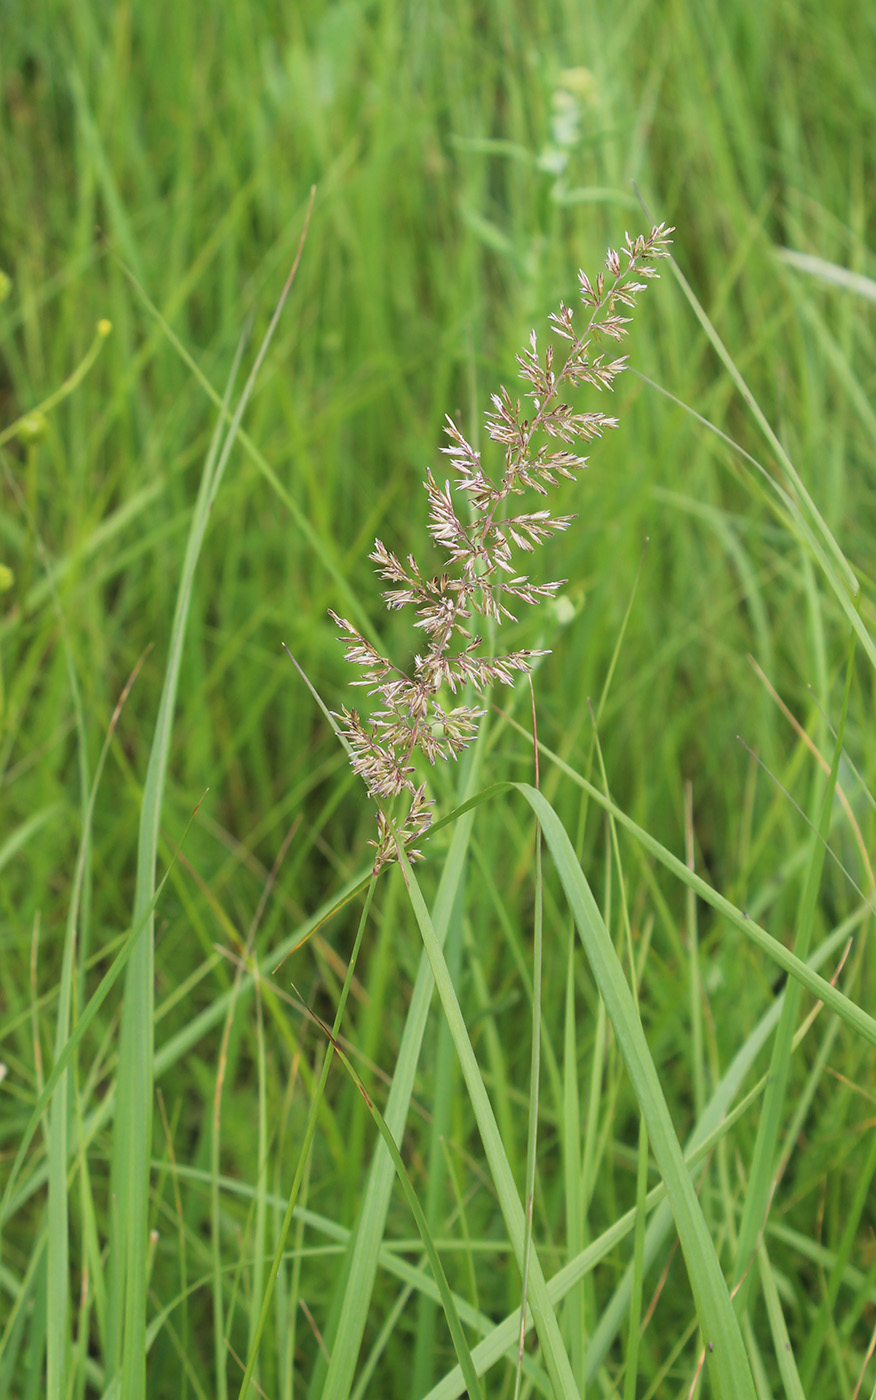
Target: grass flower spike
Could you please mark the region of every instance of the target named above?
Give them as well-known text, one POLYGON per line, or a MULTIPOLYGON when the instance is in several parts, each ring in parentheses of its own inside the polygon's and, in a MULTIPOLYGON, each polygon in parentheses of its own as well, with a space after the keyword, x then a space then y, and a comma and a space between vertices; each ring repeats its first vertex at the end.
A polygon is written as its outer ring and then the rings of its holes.
POLYGON ((406 814, 393 825, 412 858, 432 819, 425 781, 417 781, 414 759, 418 751, 431 763, 456 757, 474 740, 483 710, 474 703, 446 707, 442 697, 470 688, 479 694, 495 681, 510 685, 543 651, 517 650, 498 657, 481 655, 482 638, 470 628, 473 614, 496 622, 516 619, 510 608, 520 603, 534 605, 554 595, 564 580, 536 584, 518 570, 514 554, 527 554, 570 525, 574 517, 553 515, 547 508, 509 514, 512 499, 531 491, 543 497, 559 478, 573 478, 588 462, 569 446, 590 443, 618 421, 598 411, 576 412, 562 393, 585 383, 598 390, 609 389, 626 366, 627 356, 607 359, 602 344, 623 340, 637 296, 656 273, 654 262, 667 256, 672 229, 662 224, 607 254, 605 268, 593 282, 579 271, 580 296, 586 322, 579 334, 573 320, 573 309, 562 304, 550 318, 551 332, 568 346, 560 369, 552 343, 540 354, 535 330, 517 360, 532 408, 524 408, 502 386, 484 420, 488 437, 501 446, 505 463, 498 481, 485 472, 480 455, 448 416, 445 430, 450 445, 443 447, 456 479, 439 484, 429 469, 425 480, 429 535, 446 560, 443 571, 428 577, 410 553, 402 560, 377 539, 371 553, 378 575, 391 586, 383 594, 388 609, 412 608, 425 643, 408 673, 380 654, 347 619, 331 614, 343 634, 347 659, 362 670, 356 684, 380 699, 369 717, 345 706, 339 715, 355 769, 378 805, 375 870, 394 854, 395 838, 385 804, 405 792, 410 797, 406 814))

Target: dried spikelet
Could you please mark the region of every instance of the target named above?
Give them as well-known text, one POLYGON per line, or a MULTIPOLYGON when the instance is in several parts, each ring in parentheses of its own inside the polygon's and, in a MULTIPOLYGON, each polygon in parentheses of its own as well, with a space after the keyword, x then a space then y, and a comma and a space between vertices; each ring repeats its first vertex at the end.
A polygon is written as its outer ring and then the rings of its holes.
POLYGON ((469 685, 478 695, 495 682, 510 685, 544 651, 520 650, 496 658, 479 655, 481 641, 466 626, 473 613, 500 622, 514 617, 503 601, 508 597, 532 606, 554 595, 563 581, 536 584, 514 571, 514 550, 530 554, 555 533, 566 530, 574 519, 542 509, 496 518, 503 502, 528 490, 544 497, 560 478, 572 478, 587 465, 587 458, 550 444, 592 443, 618 421, 600 412, 577 412, 559 396, 561 388, 588 384, 597 390, 610 389, 627 364, 627 356, 607 360, 597 348, 602 340, 622 341, 631 318, 618 313, 620 308, 631 309, 655 272, 654 262, 667 256, 672 229, 662 224, 633 239, 627 234, 621 252, 610 249, 595 284, 580 270, 577 282, 588 319, 580 337, 575 330, 573 309, 563 304, 549 317, 552 331, 570 347, 558 371, 552 344, 540 355, 535 330, 516 360, 533 413, 530 418, 502 386, 485 417, 486 434, 503 450, 504 468, 497 482, 484 471, 480 456, 448 416, 444 429, 450 444, 442 448, 457 479, 439 484, 427 470, 428 531, 434 544, 446 557, 447 570, 426 578, 410 553, 404 563, 378 539, 370 555, 380 578, 394 585, 383 594, 388 609, 415 608, 414 626, 429 640, 424 654, 415 657, 412 675, 387 660, 347 619, 330 614, 340 628, 348 660, 362 670, 354 684, 381 698, 378 706, 364 721, 356 710, 343 708, 338 716, 351 751, 351 764, 378 803, 375 870, 394 857, 398 836, 412 859, 420 856, 418 845, 432 823, 432 804, 423 781, 417 784, 413 759, 418 752, 431 764, 459 756, 474 740, 483 709, 465 704, 446 711, 437 697, 444 686, 454 694, 469 685), (410 799, 406 816, 391 824, 382 804, 406 792, 410 799), (464 524, 457 506, 467 499, 472 521, 464 524))

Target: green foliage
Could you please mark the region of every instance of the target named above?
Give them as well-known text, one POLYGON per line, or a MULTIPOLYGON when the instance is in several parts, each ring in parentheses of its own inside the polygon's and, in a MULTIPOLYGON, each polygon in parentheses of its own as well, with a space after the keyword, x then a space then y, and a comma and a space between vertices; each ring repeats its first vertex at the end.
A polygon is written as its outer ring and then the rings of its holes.
POLYGON ((0 1396, 412 1396, 519 1395, 868 1397, 874 1390, 873 850, 876 843, 873 333, 872 26, 865 6, 726 5, 353 3, 116 5, 46 2, 5 16, 0 87, 0 1396), (478 448, 490 391, 516 387, 514 354, 610 245, 660 219, 675 225, 674 258, 637 312, 628 373, 606 407, 621 420, 556 505, 576 526, 553 540, 541 578, 568 578, 562 594, 503 631, 503 646, 534 652, 541 794, 533 791, 528 687, 496 691, 476 744, 455 764, 428 770, 437 813, 416 875, 393 865, 368 884, 373 810, 326 716, 281 649, 284 641, 331 712, 352 699, 330 607, 405 665, 406 623, 385 613, 367 556, 377 535, 396 555, 432 560, 422 480, 441 469, 445 413, 478 448), (304 256, 251 394, 243 389, 296 255, 313 183, 317 188, 304 256))

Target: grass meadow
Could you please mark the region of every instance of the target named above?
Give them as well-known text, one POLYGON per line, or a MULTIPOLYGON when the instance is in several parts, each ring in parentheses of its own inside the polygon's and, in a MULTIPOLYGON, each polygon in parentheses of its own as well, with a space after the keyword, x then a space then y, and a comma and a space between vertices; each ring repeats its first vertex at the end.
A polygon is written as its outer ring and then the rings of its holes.
POLYGON ((0 10, 0 1379, 0 1400, 253 1400, 450 1400, 458 1396, 625 1400, 871 1400, 876 1394, 876 575, 874 19, 866 4, 615 0, 332 0, 118 3, 9 0, 0 10), (630 370, 597 405, 621 420, 553 499, 575 521, 531 567, 564 589, 487 640, 497 648, 550 650, 534 667, 539 785, 527 678, 489 691, 477 744, 427 773, 438 818, 419 865, 396 861, 370 880, 374 809, 328 714, 359 700, 329 608, 407 665, 418 643, 406 617, 385 611, 369 555, 375 539, 428 560, 426 469, 442 478, 445 413, 489 456, 482 418, 501 383, 518 393, 515 354, 622 237, 672 223, 674 246, 629 326, 630 370))

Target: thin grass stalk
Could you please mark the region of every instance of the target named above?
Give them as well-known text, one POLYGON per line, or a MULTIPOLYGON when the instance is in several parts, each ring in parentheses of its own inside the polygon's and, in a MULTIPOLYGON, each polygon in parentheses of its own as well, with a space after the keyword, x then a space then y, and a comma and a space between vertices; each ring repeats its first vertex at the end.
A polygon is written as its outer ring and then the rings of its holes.
MULTIPOLYGON (((265 1261, 266 1257, 268 1141, 267 1069, 262 1000, 260 993, 260 980, 256 971, 255 978, 257 1079, 258 1155, 258 1172, 255 1222, 253 1234, 253 1252, 252 1277, 248 1313, 248 1348, 253 1349, 265 1286, 265 1261)), ((254 1381, 258 1387, 258 1370, 254 1381)))
MULTIPOLYGON (((816 1316, 811 1324, 800 1361, 801 1382, 805 1390, 811 1390, 814 1384, 825 1340, 835 1312, 840 1290, 861 1226, 862 1217, 872 1198, 873 1177, 876 1172, 876 1133, 871 1122, 869 1126, 869 1146, 855 1188, 848 1196, 842 1233, 816 1316)), ((834 1048, 830 1042, 828 1049, 834 1048)))
MULTIPOLYGON (((740 1049, 708 1102, 703 1120, 698 1123, 685 1150, 685 1163, 691 1173, 707 1159, 763 1094, 767 1080, 765 1076, 732 1108, 738 1092, 778 1022, 784 993, 780 993, 740 1049)), ((637 1213, 635 1206, 550 1279, 547 1291, 557 1307, 600 1261, 609 1256, 634 1228, 637 1213)), ((485 1339, 472 1352, 479 1375, 503 1357, 514 1364, 520 1312, 517 1307, 500 1324, 494 1324, 460 1298, 453 1299, 463 1322, 481 1331, 485 1339)), ((429 1277, 412 1267, 395 1249, 380 1248, 378 1266, 404 1282, 411 1282, 439 1302, 438 1290, 429 1277)), ((811 965, 818 968, 848 942, 850 936, 866 914, 864 910, 837 927, 812 956, 811 965)), ((295 1219, 330 1240, 345 1244, 352 1234, 332 1220, 297 1205, 295 1219)), ((666 1203, 666 1187, 661 1181, 646 1195, 646 1211, 656 1210, 646 1232, 646 1259, 652 1230, 666 1214, 662 1238, 672 1227, 672 1215, 666 1203)), ((432 1389, 429 1400, 447 1400, 462 1393, 466 1385, 457 1366, 432 1389)), ((204 1170, 180 1166, 180 1177, 209 1187, 210 1174, 204 1170)), ((254 1196, 254 1188, 223 1177, 222 1190, 240 1196, 254 1196)), ((817 1006, 798 1030, 794 1045, 801 1044, 818 1013, 817 1006)), ((597 1336, 588 1347, 588 1372, 602 1363, 593 1360, 597 1336)), ((286 1203, 273 1194, 270 1202, 274 1209, 286 1203)), ((621 1321, 628 1309, 628 1300, 621 1306, 621 1321)))
POLYGON ((773 1349, 787 1400, 807 1400, 801 1383, 783 1313, 775 1278, 764 1239, 760 1238, 758 1245, 757 1255, 760 1280, 773 1342, 773 1349))
MULTIPOLYGON (((778 1136, 783 1115, 790 1069, 790 1053, 803 988, 795 981, 788 989, 771 1056, 769 1086, 761 1112, 739 1232, 734 1280, 736 1306, 740 1314, 748 1306, 753 1280, 751 1269, 757 1250, 757 1243, 766 1222, 772 1187, 778 1136)), ((812 833, 805 881, 801 894, 796 922, 795 955, 802 961, 808 956, 831 823, 833 805, 853 676, 855 638, 854 633, 850 641, 842 708, 837 732, 831 769, 823 788, 818 826, 812 833)))
MULTIPOLYGON (((234 439, 230 434, 226 451, 222 451, 221 420, 217 424, 200 483, 176 604, 167 667, 142 798, 136 882, 132 922, 144 925, 131 951, 126 973, 121 1022, 117 1105, 111 1169, 111 1190, 115 1208, 111 1229, 108 1330, 106 1360, 109 1377, 119 1374, 126 1400, 145 1400, 146 1259, 153 1089, 154 1021, 154 922, 150 910, 154 897, 160 815, 177 683, 195 567, 205 532, 212 498, 234 439)), ((225 392, 229 399, 244 348, 241 340, 225 392)))
MULTIPOLYGON (((264 1145, 264 1096, 263 1029, 260 976, 258 966, 252 957, 253 947, 262 916, 279 869, 297 827, 295 822, 282 843, 273 866, 266 880, 254 915, 250 922, 241 956, 238 960, 219 1048, 210 1135, 211 1177, 210 1206, 212 1279, 213 1336, 216 1377, 220 1400, 227 1395, 226 1355, 227 1343, 224 1315, 221 1249, 220 1191, 219 1186, 221 1139, 221 1110, 230 1041, 242 983, 247 975, 251 976, 256 999, 257 1062, 259 1092, 259 1189, 263 1192, 266 1185, 262 1173, 265 1168, 264 1145)), ((259 1205, 257 1201, 256 1216, 256 1243, 254 1247, 254 1275, 258 1275, 263 1267, 264 1239, 258 1240, 259 1234, 264 1235, 264 1211, 259 1222, 259 1205)), ((250 1346, 261 1298, 261 1291, 255 1278, 250 1293, 250 1346)))
MULTIPOLYGON (((566 1187, 566 1249, 568 1257, 573 1258, 584 1248, 585 1238, 583 1214, 581 1127, 574 974, 575 932, 573 924, 570 928, 566 976, 563 1053, 563 1109, 560 1122, 561 1126, 563 1171, 566 1187)), ((584 1338, 584 1299, 583 1288, 571 1294, 564 1311, 564 1329, 570 1343, 570 1356, 573 1372, 579 1387, 583 1386, 584 1338)))
MULTIPOLYGON (((869 1043, 876 1046, 876 1020, 851 999, 840 992, 751 918, 694 872, 689 871, 686 865, 572 767, 540 741, 540 751, 601 806, 614 815, 620 825, 632 834, 638 843, 685 884, 689 884, 699 896, 814 996, 825 1004, 869 1043)), ((480 794, 472 805, 485 800, 512 785, 500 783, 480 794)), ((514 720, 506 716, 506 722, 523 734, 527 733, 514 720)))
MULTIPOLYGON (((76 1059, 74 1051, 71 1068, 63 1070, 51 1098, 49 1113, 48 1154, 48 1211, 49 1227, 47 1273, 47 1394, 51 1400, 59 1400, 68 1377, 69 1319, 68 1162, 69 1150, 68 1134, 70 1117, 69 1084, 71 1070, 75 1081, 76 1059)), ((56 1065, 67 1046, 74 999, 74 969, 77 945, 77 931, 90 853, 91 835, 96 799, 111 743, 124 705, 139 670, 143 657, 136 665, 112 714, 91 784, 88 779, 84 716, 80 691, 65 626, 62 630, 77 720, 84 809, 81 834, 66 924, 54 1054, 56 1065)), ((92 1287, 102 1288, 102 1269, 97 1269, 92 1287)), ((74 1084, 76 1099, 78 1114, 78 1084, 74 1084)), ((52 588, 59 610, 60 601, 52 584, 52 588)))
MULTIPOLYGON (((409 1283, 402 1287, 394 1303, 388 1311, 383 1325, 380 1330, 369 1355, 361 1369, 351 1400, 365 1400, 369 1393, 369 1388, 380 1359, 399 1326, 400 1320, 409 1301, 415 1290, 413 1285, 409 1283)), ((420 1394, 416 1388, 412 1388, 412 1394, 420 1394)), ((421 1294, 421 1299, 427 1295, 421 1294)), ((430 1297, 429 1302, 435 1302, 430 1297)))
MULTIPOLYGON (((70 1117, 70 1079, 76 1079, 77 1063, 74 1055, 70 1069, 64 1071, 53 1094, 49 1111, 47 1158, 49 1178, 48 1203, 47 1305, 46 1334, 46 1389, 49 1400, 61 1400, 64 1385, 69 1381, 71 1350, 69 1280, 69 1228, 67 1166, 70 1117)), ((91 833, 95 800, 114 725, 110 725, 93 784, 89 781, 86 728, 82 697, 66 623, 45 550, 37 534, 41 552, 45 562, 60 623, 76 725, 82 816, 82 829, 65 930, 54 1047, 55 1062, 60 1056, 67 1041, 74 1008, 77 934, 91 853, 91 833)))
POLYGON ((710 1346, 709 1368, 715 1395, 721 1400, 754 1400, 754 1387, 740 1330, 702 1213, 689 1178, 632 997, 600 913, 561 822, 543 796, 527 784, 514 785, 537 813, 577 924, 579 935, 603 999, 646 1123, 655 1160, 665 1182, 675 1218, 704 1337, 710 1346))
MULTIPOLYGON (((706 1098, 706 1091, 703 1044, 703 1019, 696 896, 692 888, 688 887, 686 891, 690 1012, 691 1024, 691 1052, 693 1075, 694 1103, 697 1117, 701 1116, 706 1098)), ((687 779, 684 790, 685 814, 685 840, 686 862, 689 869, 694 872, 696 862, 693 808, 693 790, 691 782, 687 779)))
POLYGON ((639 1127, 636 1188, 636 1216, 630 1288, 630 1302, 624 1375, 624 1400, 635 1400, 638 1380, 638 1363, 645 1270, 645 1233, 647 1220, 645 1206, 649 1160, 649 1145, 644 1115, 640 1115, 639 1127))
MULTIPOLYGON (((876 641, 861 617, 858 604, 860 600, 858 580, 783 447, 689 284, 673 260, 673 272, 696 316, 771 446, 792 483, 796 496, 785 490, 778 481, 747 453, 741 452, 765 477, 788 511, 792 530, 806 543, 821 567, 822 573, 872 665, 876 668, 876 641)), ((685 410, 724 440, 736 451, 742 451, 728 436, 659 385, 639 374, 642 379, 685 410)))
MULTIPOLYGON (((525 1213, 522 1209, 511 1169, 458 1002, 429 913, 403 844, 399 839, 396 849, 441 1003, 451 1031, 508 1233, 522 1279, 525 1275, 525 1213)), ((555 1310, 548 1297, 545 1279, 537 1253, 533 1246, 529 1261, 529 1304, 551 1381, 558 1397, 577 1400, 578 1393, 560 1332, 555 1310)))
POLYGON ((178 681, 196 567, 212 509, 243 418, 297 272, 308 228, 312 193, 296 257, 223 440, 222 431, 245 342, 242 337, 227 384, 223 404, 205 464, 189 534, 175 610, 165 676, 142 799, 133 923, 145 917, 145 926, 132 951, 127 972, 122 1014, 117 1103, 111 1177, 113 1194, 118 1207, 110 1253, 110 1309, 107 1361, 109 1375, 115 1376, 121 1366, 124 1400, 145 1400, 146 1261, 154 1065, 154 927, 151 912, 155 890, 160 821, 178 681))
MULTIPOLYGON (((809 516, 810 522, 817 530, 840 573, 844 586, 853 597, 858 594, 859 584, 843 553, 779 439, 694 292, 675 260, 670 259, 673 273, 696 317, 755 420, 762 434, 773 450, 781 466, 792 483, 796 494, 809 516)), ((802 513, 799 504, 797 510, 802 513)))
MULTIPOLYGON (((644 1113, 640 1113, 637 1158, 637 1186, 636 1201, 638 1209, 634 1234, 634 1245, 630 1286, 630 1301, 625 1359, 623 1400, 635 1400, 638 1378, 638 1362, 644 1283, 644 1244, 646 1221, 644 1203, 647 1192, 649 1153, 648 1135, 644 1113)), ((608 814, 611 849, 614 853, 614 865, 617 871, 624 936, 630 970, 629 978, 631 995, 636 1017, 641 1022, 639 1003, 639 972, 637 968, 626 891, 626 884, 616 822, 612 815, 608 814)), ((593 743, 604 791, 608 795, 608 778, 597 724, 594 720, 593 743)), ((703 1110, 699 1103, 698 1114, 703 1110)))
MULTIPOLYGON (((312 1161, 310 1157, 302 1182, 295 1240, 296 1256, 293 1260, 286 1317, 278 1317, 278 1335, 285 1334, 284 1357, 284 1400, 292 1400, 295 1387, 295 1358, 298 1314, 301 1289, 302 1252, 305 1226, 304 1217, 308 1199, 312 1161)), ((277 1228, 280 1228, 281 1219, 280 1212, 276 1209, 277 1228)))
POLYGON ((83 1286, 80 1291, 80 1307, 78 1320, 79 1360, 76 1373, 78 1382, 84 1395, 86 1364, 89 1355, 93 1310, 98 1336, 105 1336, 107 1316, 106 1281, 100 1244, 96 1203, 89 1169, 81 1091, 77 1087, 74 1106, 76 1135, 76 1168, 79 1178, 79 1202, 83 1265, 83 1286))
MULTIPOLYGON (((157 1090, 157 1099, 165 1137, 166 1151, 170 1169, 174 1203, 178 1225, 179 1265, 180 1273, 181 1323, 179 1329, 180 1343, 182 1354, 187 1356, 189 1348, 189 1321, 188 1298, 186 1224, 176 1157, 173 1145, 173 1131, 167 1117, 164 1098, 160 1090, 157 1090)), ((187 1400, 189 1381, 188 1370, 184 1368, 180 1396, 180 1400, 187 1400)))
MULTIPOLYGON (((74 1007, 74 986, 78 927, 84 906, 90 857, 92 821, 97 790, 120 707, 115 712, 103 747, 94 784, 90 783, 84 709, 73 652, 52 564, 30 506, 10 472, 4 471, 5 480, 24 512, 42 558, 47 585, 58 618, 75 719, 82 827, 65 929, 53 1056, 57 1064, 67 1040, 74 1007)), ((46 1271, 47 1317, 46 1389, 50 1400, 59 1400, 70 1367, 69 1242, 67 1167, 70 1112, 70 1070, 62 1072, 49 1105, 47 1139, 48 1203, 49 1232, 46 1271)), ((87 355, 65 383, 31 412, 44 415, 74 391, 92 367, 110 330, 109 321, 101 321, 87 355)), ((19 419, 0 435, 0 446, 15 434, 23 420, 19 419)), ((122 704, 130 687, 130 680, 123 693, 122 704)))
MULTIPOLYGON (((442 1022, 438 1030, 434 1067, 435 1090, 432 1104, 426 1194, 426 1218, 431 1232, 437 1233, 445 1193, 446 1161, 446 1140, 451 1130, 453 1101, 457 1086, 455 1071, 453 1043, 446 1023, 442 1022)), ((437 1303, 425 1295, 420 1295, 417 1311, 417 1322, 411 1383, 412 1394, 423 1395, 433 1385, 436 1348, 437 1303)), ((451 975, 456 981, 462 965, 464 896, 465 891, 464 874, 449 922, 445 943, 445 953, 451 975)))
MULTIPOLYGON (((154 897, 139 926, 132 928, 124 939, 121 949, 99 984, 70 1034, 58 1059, 39 1094, 20 1140, 7 1180, 0 1206, 0 1222, 10 1218, 36 1190, 40 1189, 47 1177, 46 1168, 39 1168, 31 1174, 26 1186, 15 1196, 13 1192, 29 1147, 34 1135, 41 1123, 51 1096, 73 1057, 82 1039, 116 982, 127 967, 135 943, 145 927, 147 919, 154 911, 169 876, 169 869, 158 886, 154 897)), ((97 1113, 88 1122, 88 1140, 103 1120, 97 1113)))
MULTIPOLYGON (((873 1388, 870 1392, 870 1400, 876 1400, 876 1380, 873 1380, 873 1388)), ((876 1329, 873 1333, 873 1337, 876 1337, 876 1329)))
MULTIPOLYGON (((382 1143, 374 1153, 338 1297, 339 1324, 332 1335, 331 1360, 325 1374, 316 1373, 309 1394, 312 1400, 321 1395, 323 1400, 348 1400, 371 1299, 394 1175, 391 1161, 382 1143)), ((388 1128, 396 1142, 402 1141, 435 983, 429 961, 424 949, 419 965, 384 1116, 388 1128)), ((450 849, 444 865, 435 904, 434 927, 439 942, 443 945, 465 875, 473 818, 467 815, 454 829, 450 849)), ((477 781, 487 728, 482 727, 469 764, 464 765, 460 779, 463 793, 471 790, 477 781)))
MULTIPOLYGON (((527 1148, 524 1196, 525 1222, 518 1357, 514 1389, 514 1400, 519 1399, 526 1337, 526 1319, 530 1261, 532 1248, 534 1199, 536 1178, 541 1044, 541 1013, 543 970, 543 926, 544 920, 541 828, 536 821, 535 841, 532 1002, 530 1078, 528 1112, 527 1148)), ((540 786, 535 697, 531 675, 529 679, 534 757, 534 784, 537 791, 540 786)))
MULTIPOLYGON (((41 1121, 47 1099, 39 1097, 21 1139, 0 1200, 0 1227, 45 1185, 47 1173, 44 1163, 35 1167, 16 1194, 15 1187, 32 1138, 41 1121)), ((222 1021, 234 994, 230 988, 159 1048, 155 1057, 155 1079, 168 1073, 208 1031, 222 1021)), ((120 950, 90 999, 71 1035, 60 1064, 55 1066, 46 1084, 46 1095, 50 1094, 57 1080, 126 965, 138 929, 132 929, 120 939, 120 950)), ((320 908, 304 925, 285 938, 260 965, 263 976, 266 968, 274 968, 299 947, 319 928, 367 888, 370 876, 355 875, 333 899, 320 908)), ((115 1082, 111 1082, 103 1098, 84 1120, 82 1141, 87 1145, 112 1118, 115 1110, 115 1082)), ((152 909, 156 907, 173 869, 174 857, 157 890, 152 909)), ((245 978, 240 993, 242 998, 254 988, 253 978, 245 978)), ((270 985, 263 981, 263 992, 270 985)))
MULTIPOLYGON (((510 956, 518 979, 521 995, 531 1007, 533 992, 531 968, 523 937, 502 896, 487 856, 479 842, 472 840, 472 853, 477 865, 477 885, 487 897, 510 956)), ((563 1078, 560 1065, 549 1034, 550 1029, 542 1016, 541 1054, 543 1061, 542 1068, 550 1082, 554 1102, 559 1115, 564 1099, 563 1078)), ((480 998, 481 964, 475 957, 470 965, 475 990, 480 998)), ((513 1116, 509 1095, 503 1092, 503 1099, 508 1106, 508 1112, 513 1116)), ((483 988, 483 1001, 489 1001, 489 989, 484 981, 483 988)), ((513 1125, 509 1121, 508 1130, 511 1140, 514 1135, 513 1125)), ((486 1026, 495 1023, 492 1019, 485 1022, 485 1045, 486 1041, 486 1026)), ((502 1080, 508 1080, 503 1068, 502 1080)), ((500 1047, 498 1052, 504 1065, 500 1047)), ((472 951, 478 952, 475 944, 472 951)))
MULTIPOLYGON (((665 1389, 668 1379, 675 1380, 681 1368, 680 1359, 684 1354, 698 1330, 698 1323, 695 1316, 680 1332, 651 1383, 641 1400, 657 1400, 667 1393, 665 1389)), ((677 1389, 675 1392, 676 1400, 690 1400, 690 1394, 677 1389)))
MULTIPOLYGON (((424 1212, 398 1148, 382 1116, 368 1095, 360 1078, 348 1057, 332 1034, 330 1038, 333 1051, 358 1089, 385 1145, 420 1234, 444 1308, 446 1318, 470 1400, 483 1400, 483 1392, 444 1269, 424 1212)), ((329 1034, 327 1028, 320 1023, 325 1034, 329 1034)))
POLYGON ((468 1212, 454 1154, 446 1140, 442 1145, 447 1174, 450 1181, 465 1249, 468 1268, 468 1280, 469 1294, 475 1310, 480 1310, 479 1291, 472 1247, 473 1240, 468 1222, 468 1212))
MULTIPOLYGON (((247 1400, 270 1307, 275 1284, 302 1184, 307 1170, 318 1117, 333 1056, 328 1052, 324 1059, 319 1079, 312 1098, 295 1174, 277 1240, 257 1322, 239 1392, 239 1400, 247 1400)), ((331 1032, 332 1048, 338 1054, 337 1041, 375 889, 375 875, 369 881, 355 939, 331 1032)))

